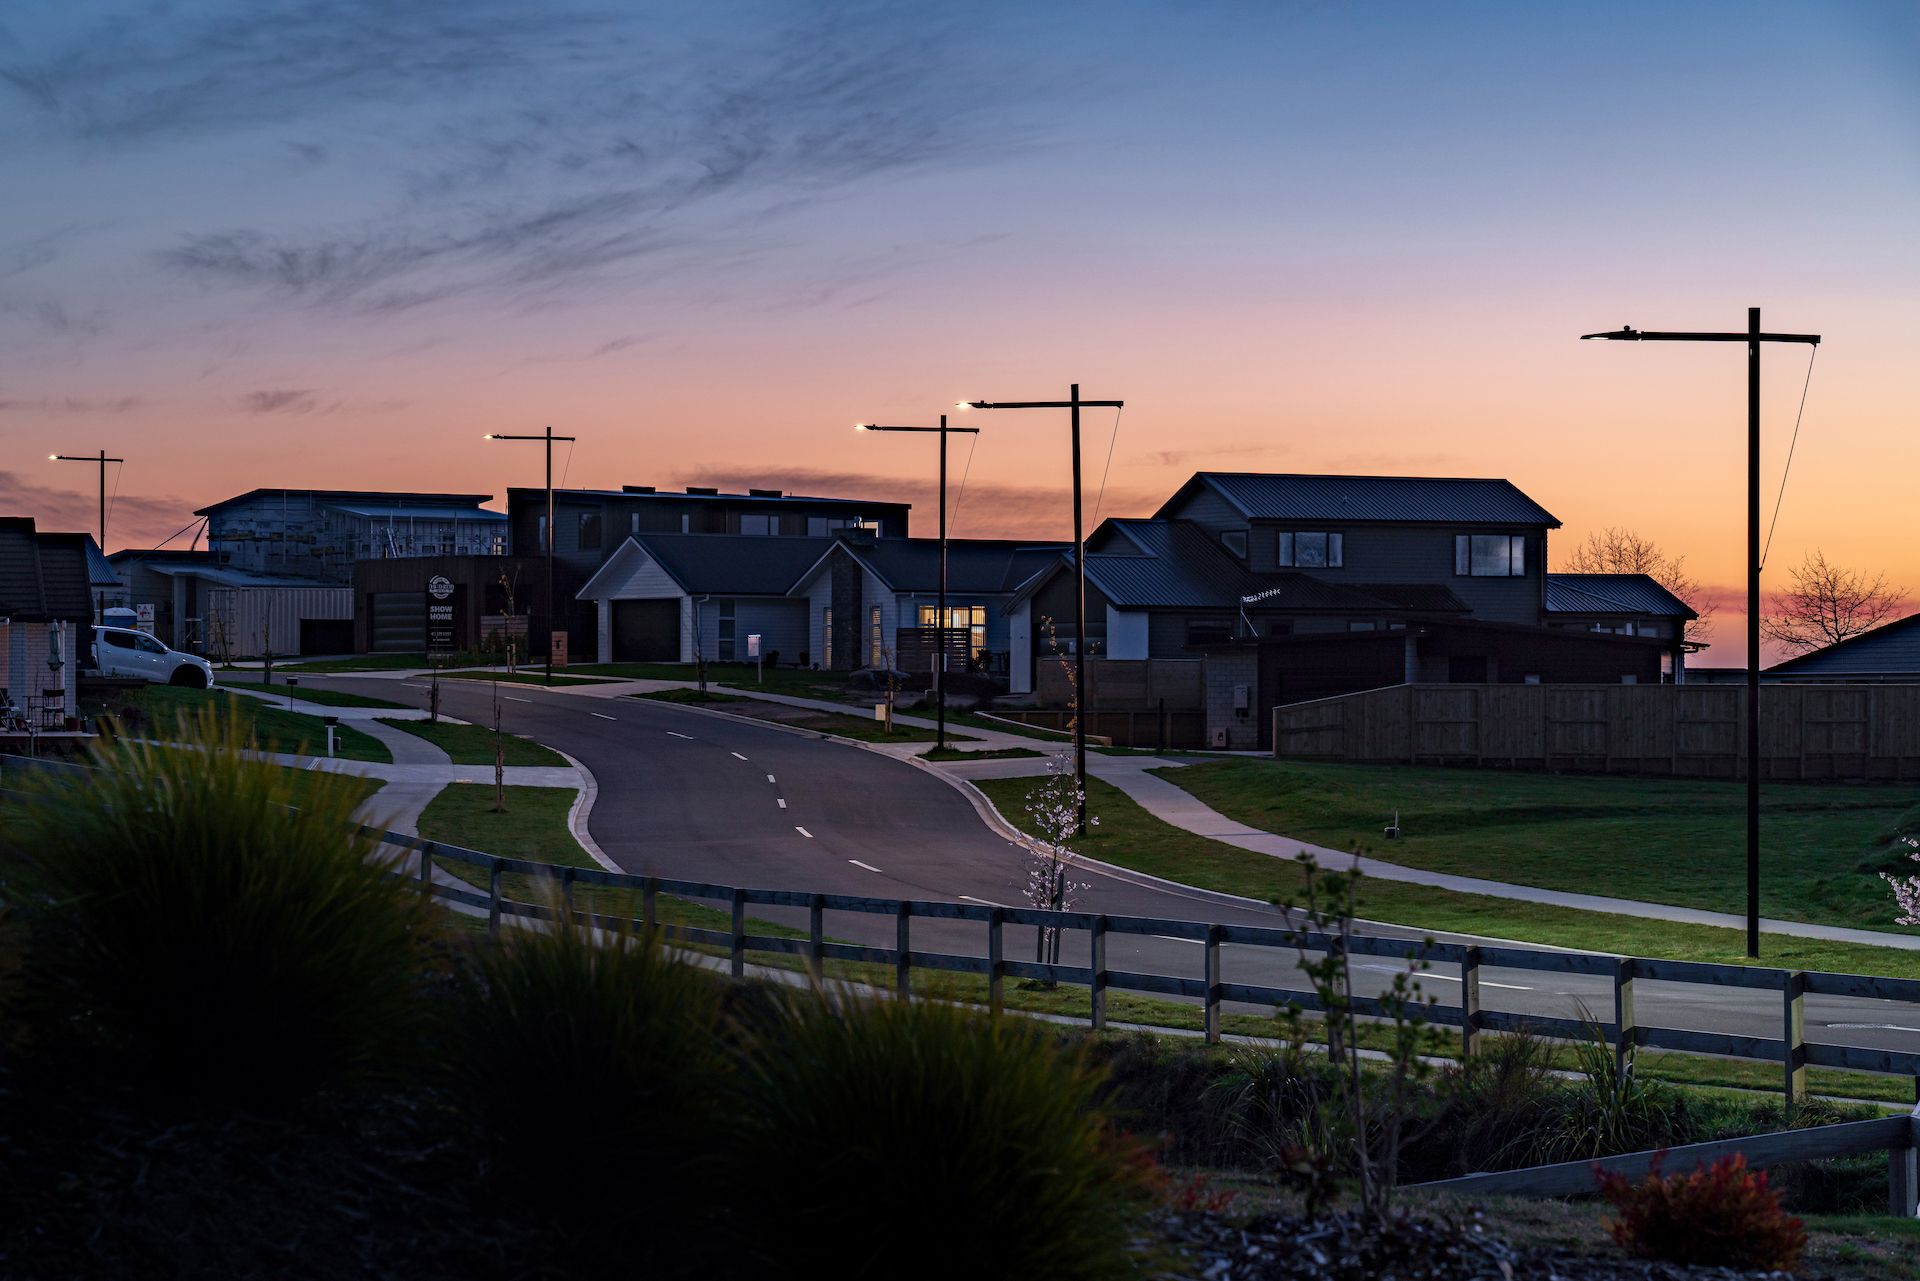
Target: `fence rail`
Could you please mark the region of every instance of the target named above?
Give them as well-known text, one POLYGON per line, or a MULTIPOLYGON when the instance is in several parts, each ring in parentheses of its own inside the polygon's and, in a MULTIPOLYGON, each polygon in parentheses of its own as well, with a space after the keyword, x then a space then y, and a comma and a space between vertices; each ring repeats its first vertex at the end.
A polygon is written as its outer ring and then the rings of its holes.
MULTIPOLYGON (((415 873, 427 893, 488 910, 490 929, 497 931, 504 916, 553 919, 554 909, 510 900, 501 894, 502 876, 519 874, 558 882, 563 911, 595 924, 618 925, 622 920, 574 910, 574 888, 584 885, 637 891, 643 916, 632 924, 656 928, 660 894, 730 904, 732 926, 726 931, 686 926, 665 927, 668 938, 727 948, 734 975, 743 975, 748 951, 804 956, 815 979, 828 959, 893 965, 899 992, 907 993, 912 968, 986 975, 993 1009, 1001 1009, 1007 977, 1085 985, 1091 989, 1093 1025, 1106 1026, 1108 993, 1117 990, 1176 996, 1203 1002, 1206 1038, 1217 1043, 1223 1002, 1322 1009, 1314 991, 1223 981, 1220 948, 1230 945, 1322 952, 1343 946, 1338 936, 1283 928, 1104 914, 748 888, 518 860, 369 828, 383 843, 414 852, 415 873), (1199 976, 1163 975, 1108 969, 1107 941, 1115 935, 1184 939, 1204 945, 1199 976), (1005 956, 1004 929, 1010 925, 1086 932, 1091 965, 1017 961, 1005 956), (986 957, 913 950, 910 925, 914 919, 973 921, 985 927, 986 957), (897 924, 894 948, 828 942, 823 929, 826 910, 894 917, 897 924), (804 939, 747 934, 744 914, 749 906, 808 908, 810 934, 804 939), (489 870, 487 894, 434 882, 434 863, 456 862, 489 870)), ((1811 994, 1897 1001, 1920 1006, 1920 980, 1356 935, 1343 941, 1352 954, 1458 967, 1461 1002, 1422 1007, 1429 1022, 1461 1029, 1461 1053, 1470 1057, 1483 1033, 1526 1030, 1573 1040, 1591 1035, 1582 1020, 1483 1009, 1480 1000, 1480 970, 1490 967, 1609 978, 1614 988, 1613 1019, 1598 1025, 1622 1061, 1635 1047, 1779 1062, 1788 1098, 1805 1096, 1807 1066, 1819 1066, 1912 1076, 1920 1093, 1920 1053, 1810 1042, 1804 1036, 1804 998, 1811 994), (1644 1025, 1635 1020, 1634 985, 1642 980, 1780 992, 1782 999, 1781 1037, 1762 1038, 1644 1025)), ((1356 1013, 1377 1017, 1386 1011, 1375 998, 1355 998, 1356 1013)))

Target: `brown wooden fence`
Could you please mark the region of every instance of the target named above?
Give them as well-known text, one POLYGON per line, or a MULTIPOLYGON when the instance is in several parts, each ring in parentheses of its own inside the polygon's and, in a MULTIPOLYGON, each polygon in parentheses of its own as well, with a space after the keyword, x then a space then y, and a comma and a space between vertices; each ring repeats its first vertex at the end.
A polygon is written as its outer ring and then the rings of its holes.
MULTIPOLYGON (((1112 746, 1159 750, 1203 750, 1207 748, 1207 724, 1205 711, 1096 710, 1087 714, 1088 737, 1112 746)), ((1043 709, 1039 710, 998 710, 991 714, 995 718, 1071 734, 1073 713, 1067 710, 1043 709)))
MULTIPOLYGON (((1091 658, 1085 664, 1087 685, 1079 704, 1102 711, 1157 710, 1163 705, 1168 711, 1205 711, 1202 660, 1138 660, 1091 658)), ((1075 702, 1070 659, 1047 657, 1036 662, 1036 700, 1042 708, 1065 708, 1075 702)))
MULTIPOLYGON (((1515 685, 1404 685, 1279 707, 1274 710, 1274 755, 1378 763, 1475 764, 1577 771, 1643 773, 1712 778, 1745 777, 1745 688, 1737 686, 1515 685)), ((1767 685, 1761 691, 1761 760, 1766 779, 1920 779, 1920 686, 1767 685)))

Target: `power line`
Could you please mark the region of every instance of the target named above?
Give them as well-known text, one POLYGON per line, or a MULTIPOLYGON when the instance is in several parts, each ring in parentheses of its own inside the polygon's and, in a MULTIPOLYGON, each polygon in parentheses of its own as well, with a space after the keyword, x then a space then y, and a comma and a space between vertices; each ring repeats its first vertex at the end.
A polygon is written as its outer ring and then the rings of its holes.
POLYGON ((1770 523, 1766 544, 1761 557, 1760 567, 1764 569, 1779 516, 1803 415, 1814 361, 1819 348, 1816 344, 1810 351, 1809 364, 1794 431, 1790 443, 1789 453, 1783 473, 1779 494, 1776 501, 1776 510, 1770 523))
POLYGON ((979 437, 977 433, 972 438, 967 461, 963 470, 963 477, 955 503, 949 518, 950 538, 952 529, 956 527, 960 506, 964 499, 964 494, 974 450, 977 446, 979 437))
POLYGON ((1109 452, 1103 474, 1100 490, 1097 498, 1094 519, 1097 528, 1099 515, 1103 501, 1116 441, 1124 406, 1116 407, 1116 414, 1115 423, 1110 441, 1109 452))

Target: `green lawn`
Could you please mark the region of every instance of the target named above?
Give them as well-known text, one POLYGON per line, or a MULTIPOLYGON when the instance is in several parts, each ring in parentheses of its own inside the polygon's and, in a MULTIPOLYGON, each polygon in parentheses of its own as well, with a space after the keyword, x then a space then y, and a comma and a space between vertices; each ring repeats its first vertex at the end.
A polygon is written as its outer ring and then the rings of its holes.
MULTIPOLYGON (((576 788, 506 786, 506 813, 494 813, 494 789, 490 783, 456 783, 448 785, 428 804, 417 823, 419 834, 427 839, 507 857, 568 866, 598 867, 571 833, 566 821, 576 796, 576 788)), ((486 883, 486 871, 449 863, 449 869, 486 883)))
POLYGON ((270 685, 232 680, 222 680, 218 682, 220 688, 249 692, 275 698, 290 697, 318 705, 391 709, 406 708, 407 704, 311 685, 291 687, 281 683, 270 685))
MULTIPOLYGON (((220 715, 236 717, 247 725, 257 747, 261 751, 324 755, 326 739, 324 723, 319 717, 302 713, 292 713, 247 696, 215 690, 205 691, 172 686, 150 685, 138 694, 138 702, 151 719, 146 733, 153 737, 171 737, 176 719, 183 714, 190 717, 209 706, 219 709, 220 715)), ((336 758, 391 764, 391 753, 381 741, 343 724, 336 728, 336 758)))
MULTIPOLYGON (((523 666, 521 670, 509 673, 502 671, 467 671, 441 672, 443 680, 488 681, 517 684, 544 685, 548 683, 543 669, 529 670, 523 666)), ((553 686, 605 684, 604 681, 564 675, 556 673, 551 682, 553 686)))
POLYGON ((696 688, 676 688, 633 694, 632 697, 683 705, 699 705, 752 702, 745 696, 720 692, 717 687, 710 687, 704 694, 696 688))
MULTIPOLYGON (((1587 951, 1745 965, 1743 931, 1681 924, 1443 890, 1371 878, 1362 887, 1361 914, 1368 919, 1439 931, 1532 942, 1587 951)), ((1089 857, 1188 884, 1254 898, 1271 899, 1296 893, 1300 882, 1296 864, 1184 831, 1154 817, 1110 783, 1088 778, 1089 811, 1101 820, 1091 837, 1073 844, 1089 857)), ((1759 965, 1920 978, 1920 952, 1763 934, 1759 965)), ((1013 778, 976 780, 1006 819, 1029 831, 1024 797, 1040 780, 1013 778)))
MULTIPOLYGON (((935 748, 920 754, 922 759, 932 761, 957 761, 973 759, 1042 758, 1049 754, 1039 751, 1018 747, 986 750, 964 750, 935 748)), ((949 739, 960 737, 949 733, 949 739)))
MULTIPOLYGON (((1744 913, 1745 789, 1742 783, 1235 759, 1159 772, 1221 813, 1252 826, 1343 851, 1361 845, 1368 854, 1407 866, 1554 889, 1630 898, 1731 913, 1744 913), (1398 809, 1402 836, 1389 843, 1381 834, 1398 809)), ((1767 917, 1903 933, 1920 933, 1920 929, 1895 925, 1892 899, 1876 871, 1915 868, 1889 847, 1898 834, 1920 826, 1920 787, 1768 784, 1762 791, 1762 914, 1767 917)))
MULTIPOLYGON (((492 729, 477 725, 379 718, 381 724, 415 735, 440 747, 447 752, 454 764, 492 766, 495 761, 495 741, 492 729)), ((551 749, 512 734, 502 734, 500 743, 505 765, 567 767, 567 759, 551 749)))

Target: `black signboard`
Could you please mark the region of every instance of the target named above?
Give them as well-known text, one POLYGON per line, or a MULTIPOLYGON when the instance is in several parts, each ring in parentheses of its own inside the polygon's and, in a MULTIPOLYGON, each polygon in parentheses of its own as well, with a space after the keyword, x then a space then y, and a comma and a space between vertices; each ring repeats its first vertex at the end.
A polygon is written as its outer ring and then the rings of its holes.
POLYGON ((445 576, 435 575, 427 583, 427 624, 426 645, 428 653, 446 653, 455 650, 455 587, 445 576))

